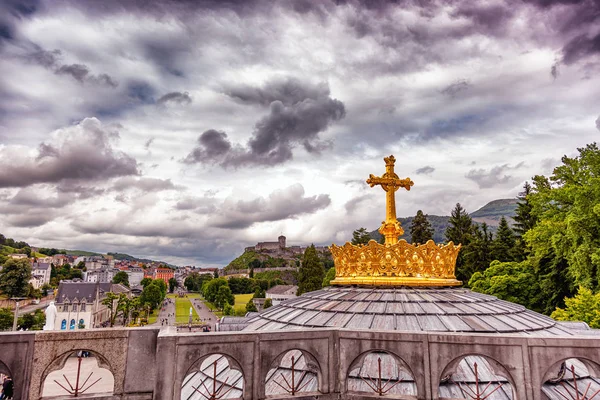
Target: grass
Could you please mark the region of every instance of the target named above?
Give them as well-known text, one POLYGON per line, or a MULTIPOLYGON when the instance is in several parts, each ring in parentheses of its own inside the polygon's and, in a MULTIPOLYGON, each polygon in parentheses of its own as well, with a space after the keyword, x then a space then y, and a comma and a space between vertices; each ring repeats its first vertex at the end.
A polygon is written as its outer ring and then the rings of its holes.
POLYGON ((184 297, 183 298, 175 297, 175 305, 176 309, 175 318, 175 323, 187 323, 189 320, 189 312, 191 306, 192 308, 192 317, 194 321, 199 317, 195 309, 192 305, 189 299, 184 297))
MULTIPOLYGON (((233 307, 236 315, 244 315, 246 311, 246 305, 251 298, 252 300, 253 294, 241 294, 235 295, 235 302, 233 307)), ((218 309, 215 305, 207 301, 204 301, 205 305, 219 318, 223 316, 222 311, 218 309)))
POLYGON ((237 294, 239 295, 235 295, 235 303, 233 307, 236 312, 236 313, 241 312, 246 310, 246 305, 251 298, 252 300, 253 294, 237 294))
POLYGON ((160 309, 159 307, 158 309, 154 310, 154 311, 150 316, 149 314, 148 320, 148 324, 152 324, 156 322, 157 321, 160 309))

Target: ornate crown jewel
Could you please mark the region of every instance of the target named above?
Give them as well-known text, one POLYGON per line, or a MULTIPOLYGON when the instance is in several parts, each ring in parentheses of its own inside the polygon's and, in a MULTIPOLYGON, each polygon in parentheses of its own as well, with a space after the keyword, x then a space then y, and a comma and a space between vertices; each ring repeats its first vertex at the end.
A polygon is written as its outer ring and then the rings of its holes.
POLYGON ((394 172, 395 157, 391 156, 384 158, 386 165, 386 173, 380 177, 371 174, 366 182, 372 187, 379 184, 386 193, 386 219, 378 230, 385 238, 385 244, 380 244, 372 240, 366 245, 354 245, 347 243, 343 246, 330 245, 336 270, 336 277, 330 284, 337 285, 376 285, 399 286, 458 286, 463 282, 456 280, 454 273, 456 261, 461 245, 452 243, 437 245, 431 240, 424 244, 416 245, 408 243, 404 240, 398 241, 398 237, 404 233, 396 217, 395 202, 395 192, 402 187, 408 190, 414 184, 410 178, 400 179, 394 172))

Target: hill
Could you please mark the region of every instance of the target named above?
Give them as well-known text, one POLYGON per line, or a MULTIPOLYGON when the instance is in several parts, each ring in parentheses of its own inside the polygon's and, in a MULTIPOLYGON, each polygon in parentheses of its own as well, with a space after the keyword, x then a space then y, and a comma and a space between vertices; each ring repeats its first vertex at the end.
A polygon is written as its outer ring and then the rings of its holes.
MULTIPOLYGON (((474 222, 481 223, 485 222, 491 227, 490 231, 494 233, 503 215, 511 226, 515 222, 512 218, 515 214, 518 199, 514 199, 500 199, 492 201, 470 214, 474 222)), ((428 215, 428 219, 434 229, 433 240, 437 243, 445 242, 445 232, 449 223, 449 216, 428 215)), ((398 219, 406 233, 399 238, 410 242, 410 230, 412 223, 413 217, 403 217, 398 219)), ((376 229, 369 233, 373 239, 379 241, 382 235, 376 229)))

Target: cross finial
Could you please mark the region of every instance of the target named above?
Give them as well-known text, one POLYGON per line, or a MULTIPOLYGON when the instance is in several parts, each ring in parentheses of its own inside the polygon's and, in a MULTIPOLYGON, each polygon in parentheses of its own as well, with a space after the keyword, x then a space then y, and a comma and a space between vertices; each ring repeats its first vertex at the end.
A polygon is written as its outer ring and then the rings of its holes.
POLYGON ((380 185, 386 193, 386 220, 382 222, 382 226, 379 228, 379 232, 385 237, 385 245, 392 245, 398 242, 398 237, 405 233, 396 217, 395 200, 395 192, 401 187, 409 190, 415 184, 410 178, 400 179, 394 171, 395 157, 391 155, 384 158, 386 165, 386 172, 380 177, 370 174, 369 178, 366 182, 372 187, 380 185))

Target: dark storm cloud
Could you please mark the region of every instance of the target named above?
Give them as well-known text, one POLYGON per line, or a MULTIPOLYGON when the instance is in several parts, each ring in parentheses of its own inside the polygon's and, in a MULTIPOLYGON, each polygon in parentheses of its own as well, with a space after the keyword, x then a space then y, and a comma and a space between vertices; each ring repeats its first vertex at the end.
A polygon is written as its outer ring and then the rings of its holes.
POLYGON ((162 179, 146 177, 134 177, 128 176, 117 179, 112 186, 112 190, 121 191, 132 189, 136 189, 147 193, 168 190, 174 190, 181 189, 182 187, 174 185, 171 179, 162 179))
POLYGON ((209 225, 220 228, 231 229, 243 229, 260 222, 286 220, 284 219, 295 218, 303 214, 311 214, 316 212, 329 206, 331 202, 329 195, 323 194, 312 196, 305 196, 305 192, 303 186, 299 184, 295 184, 285 189, 275 191, 266 198, 260 197, 253 200, 242 200, 230 203, 226 202, 222 207, 228 211, 225 213, 220 213, 209 221, 209 225))
POLYGON ((92 74, 87 66, 83 64, 62 64, 60 61, 62 54, 60 50, 56 49, 52 51, 45 50, 36 45, 32 45, 38 49, 30 53, 25 57, 28 61, 39 65, 49 70, 58 75, 70 76, 81 84, 88 83, 115 88, 118 86, 118 82, 106 73, 102 73, 97 75, 92 74))
POLYGON ((144 147, 145 149, 149 149, 150 145, 151 146, 155 139, 153 136, 152 138, 150 138, 145 142, 144 147))
POLYGON ((466 80, 462 79, 461 79, 452 84, 451 84, 442 90, 441 93, 449 96, 453 98, 458 94, 468 89, 470 85, 466 80))
POLYGON ((489 188, 507 183, 512 181, 513 177, 507 173, 510 171, 517 169, 525 164, 522 162, 513 167, 512 167, 507 164, 496 166, 488 170, 484 169, 471 169, 465 176, 466 178, 476 182, 480 189, 489 188))
POLYGON ((420 175, 423 174, 423 175, 427 175, 433 173, 435 170, 435 168, 430 166, 423 166, 425 167, 418 168, 415 172, 420 175))
POLYGON ((245 148, 238 145, 234 146, 228 139, 226 133, 214 130, 205 131, 198 139, 199 145, 183 161, 187 163, 205 162, 218 164, 224 167, 238 167, 244 165, 260 165, 264 166, 281 164, 293 158, 293 148, 300 144, 309 153, 318 154, 331 147, 331 142, 319 140, 318 134, 327 129, 332 122, 342 119, 345 115, 345 107, 341 101, 331 98, 328 84, 313 85, 294 79, 270 81, 262 87, 240 86, 227 89, 226 94, 236 100, 246 104, 269 107, 269 113, 257 122, 253 134, 245 148))
POLYGON ((9 204, 14 205, 30 207, 51 208, 61 208, 73 202, 74 200, 71 196, 59 192, 56 197, 48 197, 47 194, 48 190, 44 190, 29 188, 25 188, 18 191, 16 195, 9 200, 9 204))
POLYGON ((232 147, 232 146, 225 132, 210 129, 202 133, 198 139, 198 145, 184 160, 184 162, 189 164, 198 163, 214 163, 223 159, 228 154, 232 147))
POLYGON ((139 174, 137 163, 135 159, 125 153, 113 150, 110 142, 114 137, 118 137, 118 133, 104 126, 96 118, 87 118, 76 126, 62 129, 62 141, 57 144, 42 143, 38 157, 23 157, 5 148, 4 153, 0 159, 0 187, 24 187, 39 183, 54 183, 66 180, 98 180, 121 176, 139 174))
POLYGON ((28 228, 41 226, 53 220, 55 215, 46 211, 30 211, 23 214, 17 215, 13 215, 6 217, 5 221, 11 226, 16 227, 21 227, 28 228))
POLYGON ((172 103, 180 105, 187 105, 192 103, 192 99, 187 92, 173 92, 166 94, 161 97, 157 100, 157 103, 160 104, 172 103))

